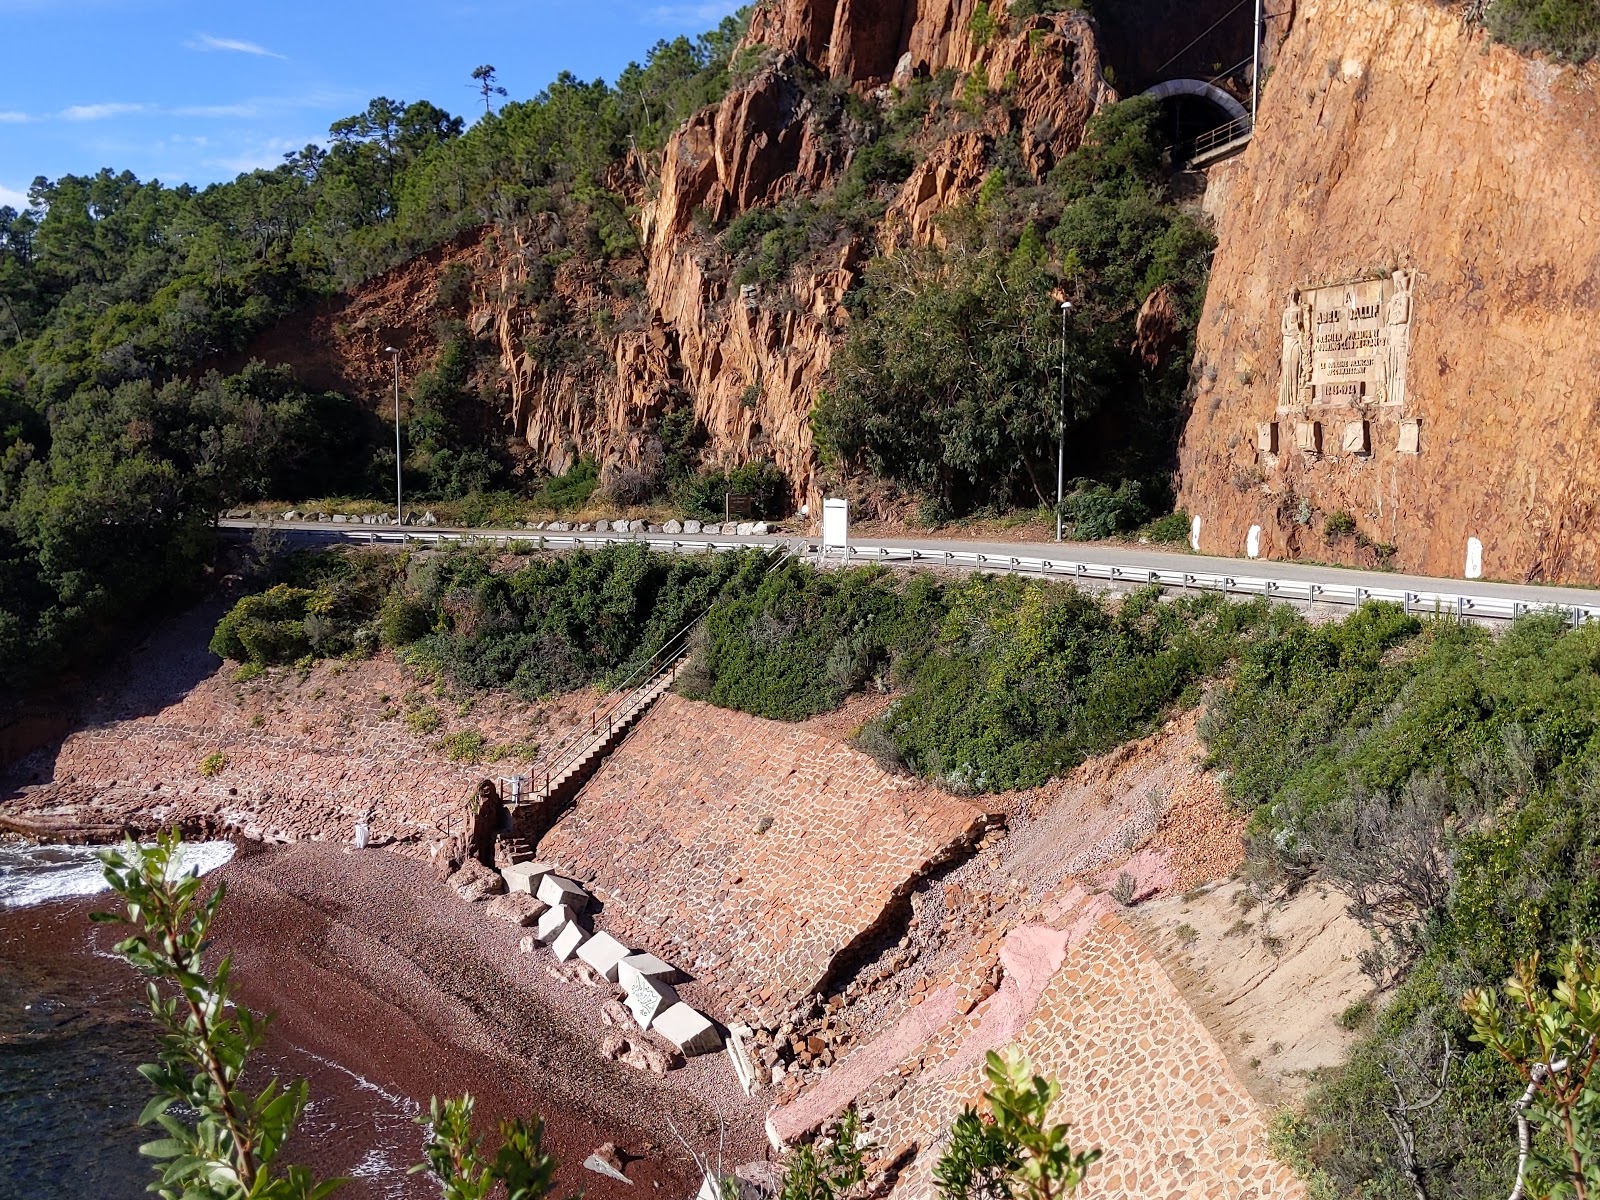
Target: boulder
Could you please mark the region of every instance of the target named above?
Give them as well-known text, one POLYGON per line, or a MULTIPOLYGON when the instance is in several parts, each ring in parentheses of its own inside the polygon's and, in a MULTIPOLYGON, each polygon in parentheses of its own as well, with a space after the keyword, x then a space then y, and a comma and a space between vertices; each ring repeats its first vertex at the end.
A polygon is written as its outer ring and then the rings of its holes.
POLYGON ((672 1056, 659 1047, 644 1041, 636 1043, 624 1036, 612 1035, 602 1040, 601 1051, 606 1058, 643 1070, 647 1070, 659 1076, 664 1076, 673 1064, 672 1056))
POLYGON ((503 868, 501 872, 506 882, 509 892, 536 895, 543 878, 551 872, 552 868, 550 864, 537 861, 516 863, 503 868))
POLYGON ((600 533, 607 533, 610 528, 610 521, 602 519, 595 522, 595 532, 600 533))
POLYGON ((578 950, 578 957, 590 966, 609 983, 618 983, 618 964, 631 953, 630 949, 608 933, 598 932, 578 950))
POLYGON ((753 523, 749 522, 740 522, 735 527, 736 534, 740 536, 747 536, 751 534, 753 530, 753 523))
POLYGON ((485 911, 488 916, 521 927, 533 927, 549 906, 529 894, 522 892, 513 892, 506 894, 498 895, 489 901, 485 911))
POLYGON ((630 522, 630 531, 636 533, 648 533, 650 529, 649 523, 641 518, 630 522))
POLYGON ((654 1017, 652 1028, 687 1057, 714 1051, 721 1047, 722 1039, 714 1024, 702 1014, 679 1001, 654 1017))
POLYGON ((769 532, 770 527, 767 522, 759 521, 752 524, 751 533, 757 536, 766 536, 769 532))
POLYGON ((464 900, 474 903, 505 892, 505 883, 498 873, 469 857, 449 879, 450 884, 464 900))
POLYGON ((589 897, 583 888, 574 881, 552 874, 548 874, 538 883, 536 895, 551 907, 564 906, 575 913, 583 911, 588 905, 589 897))
POLYGON ((686 520, 683 524, 683 530, 685 534, 696 535, 702 533, 702 524, 699 520, 686 520))
POLYGON ((431 859, 436 880, 442 881, 449 879, 460 867, 462 860, 461 844, 458 838, 450 837, 435 848, 431 859))
POLYGON ((594 528, 592 523, 584 522, 577 525, 577 531, 581 533, 592 532, 594 528))
POLYGON ((282 519, 285 521, 298 521, 302 519, 302 514, 295 510, 289 510, 283 514, 282 519))
POLYGON ((683 532, 683 527, 681 523, 675 519, 670 519, 662 525, 662 532, 669 535, 674 535, 683 532))

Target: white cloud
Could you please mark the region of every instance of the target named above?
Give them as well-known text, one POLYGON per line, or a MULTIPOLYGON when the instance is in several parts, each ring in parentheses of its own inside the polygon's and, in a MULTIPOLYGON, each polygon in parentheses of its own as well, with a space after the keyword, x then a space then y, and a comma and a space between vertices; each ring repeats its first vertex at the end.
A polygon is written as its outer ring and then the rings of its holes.
POLYGON ((262 105, 255 102, 233 104, 198 106, 183 106, 171 110, 174 115, 183 117, 228 118, 250 119, 262 115, 262 105))
POLYGON ((10 207, 20 211, 28 207, 28 198, 26 193, 0 184, 0 207, 10 207))
POLYGON ((32 120, 29 114, 17 111, 10 111, 0 110, 0 123, 23 123, 32 120))
POLYGON ((237 39, 217 37, 202 33, 183 43, 187 48, 203 51, 223 51, 243 53, 256 56, 280 59, 286 59, 286 56, 270 50, 257 43, 237 39))
POLYGON ((101 103, 103 104, 75 105, 64 109, 59 115, 64 119, 74 121, 92 121, 145 112, 151 109, 149 105, 133 103, 101 103))

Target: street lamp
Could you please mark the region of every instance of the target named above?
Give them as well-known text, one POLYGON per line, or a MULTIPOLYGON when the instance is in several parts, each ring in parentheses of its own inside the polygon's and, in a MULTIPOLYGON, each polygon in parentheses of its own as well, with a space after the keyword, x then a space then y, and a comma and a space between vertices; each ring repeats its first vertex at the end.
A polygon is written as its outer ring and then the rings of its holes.
POLYGON ((1058 449, 1055 540, 1059 543, 1062 539, 1062 509, 1064 485, 1064 432, 1067 383, 1067 318, 1073 306, 1070 301, 1063 301, 1060 306, 1062 318, 1061 335, 1061 373, 1058 406, 1058 449))
POLYGON ((403 527, 400 398, 400 382, 399 375, 400 349, 387 345, 383 351, 393 357, 395 441, 396 445, 396 487, 397 525, 403 527))

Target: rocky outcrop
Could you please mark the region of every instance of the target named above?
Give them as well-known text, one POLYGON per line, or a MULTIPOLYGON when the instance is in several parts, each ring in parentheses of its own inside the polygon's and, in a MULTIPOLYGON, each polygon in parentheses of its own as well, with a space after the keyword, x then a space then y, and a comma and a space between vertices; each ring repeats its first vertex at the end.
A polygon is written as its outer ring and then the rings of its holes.
POLYGON ((1254 143, 1212 177, 1219 243, 1197 341, 1194 404, 1180 450, 1180 503, 1201 518, 1201 549, 1240 555, 1252 526, 1260 526, 1261 554, 1370 563, 1377 553, 1407 570, 1461 575, 1471 538, 1480 541, 1485 576, 1567 582, 1600 576, 1600 431, 1589 394, 1600 369, 1600 140, 1600 71, 1565 68, 1488 44, 1451 9, 1409 0, 1313 0, 1302 4, 1267 86, 1254 143), (1281 404, 1282 319, 1289 288, 1386 278, 1395 269, 1414 271, 1404 404, 1302 402, 1281 404), (1326 537, 1326 515, 1351 513, 1360 536, 1326 537))

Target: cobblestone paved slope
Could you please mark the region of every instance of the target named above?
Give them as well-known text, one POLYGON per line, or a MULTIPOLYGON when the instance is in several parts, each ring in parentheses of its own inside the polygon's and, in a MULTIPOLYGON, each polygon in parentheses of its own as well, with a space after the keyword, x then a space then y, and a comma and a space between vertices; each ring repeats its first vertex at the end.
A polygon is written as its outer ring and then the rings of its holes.
POLYGON ((571 809, 540 842, 539 855, 590 883, 605 897, 609 927, 624 931, 693 974, 705 977, 746 1014, 781 1012, 820 986, 839 954, 870 931, 928 868, 963 851, 983 830, 987 819, 979 808, 919 783, 887 775, 872 759, 831 737, 667 695, 587 784, 571 809))

